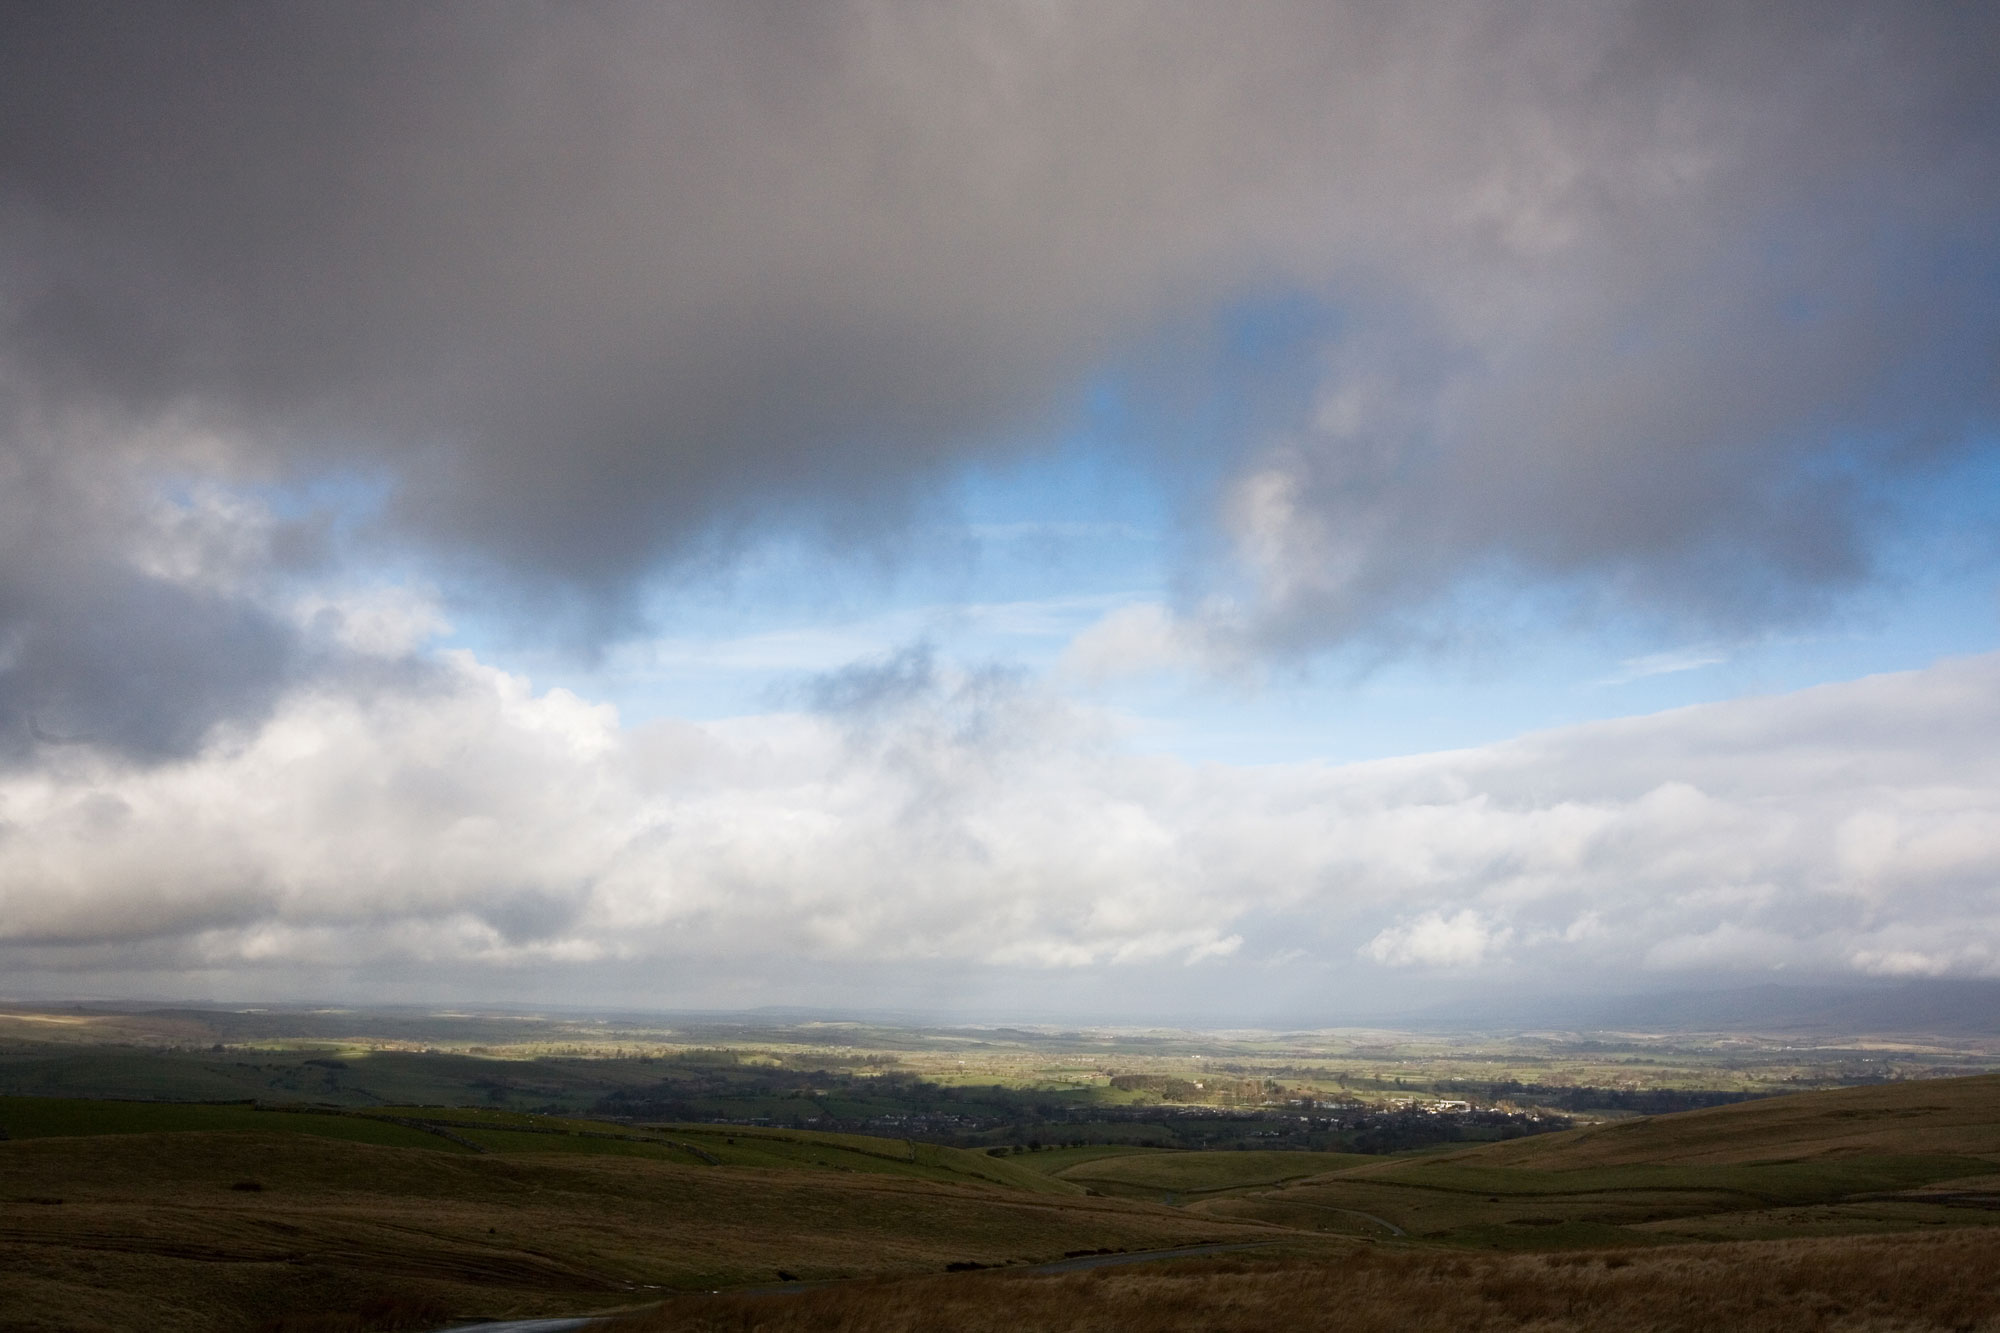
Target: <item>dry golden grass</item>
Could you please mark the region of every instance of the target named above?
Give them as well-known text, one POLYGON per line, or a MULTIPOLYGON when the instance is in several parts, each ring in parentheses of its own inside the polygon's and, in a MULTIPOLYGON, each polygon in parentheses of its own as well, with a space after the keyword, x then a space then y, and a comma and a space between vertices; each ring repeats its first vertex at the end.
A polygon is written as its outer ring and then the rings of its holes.
POLYGON ((1332 1261, 1196 1260, 1050 1277, 975 1275, 858 1284, 791 1295, 679 1297, 657 1310, 621 1319, 607 1333, 1155 1333, 1219 1333, 1276 1328, 1375 1332, 1533 1330, 1537 1333, 1909 1333, 1936 1329, 1979 1333, 2000 1328, 2000 1230, 1976 1229, 1929 1236, 1686 1246, 1635 1252, 1552 1255, 1472 1256, 1361 1245, 1332 1261))

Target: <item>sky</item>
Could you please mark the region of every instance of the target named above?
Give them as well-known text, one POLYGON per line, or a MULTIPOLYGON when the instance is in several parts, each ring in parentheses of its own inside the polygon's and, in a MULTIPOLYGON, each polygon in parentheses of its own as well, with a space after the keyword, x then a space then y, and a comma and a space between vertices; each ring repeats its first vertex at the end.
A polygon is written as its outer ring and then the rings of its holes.
POLYGON ((98 4, 0 9, 0 996, 723 1008, 783 1005, 996 1019, 1336 1023, 1438 1000, 2000 976, 2000 97, 2000 14, 1966 3, 1036 3, 98 4))

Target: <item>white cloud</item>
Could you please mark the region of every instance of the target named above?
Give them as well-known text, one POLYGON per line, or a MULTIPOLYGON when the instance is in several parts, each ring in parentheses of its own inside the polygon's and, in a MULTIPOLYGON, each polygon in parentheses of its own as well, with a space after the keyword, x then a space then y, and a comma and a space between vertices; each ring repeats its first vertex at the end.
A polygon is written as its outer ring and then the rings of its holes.
POLYGON ((1664 674, 1674 674, 1720 664, 1729 660, 1727 654, 1717 649, 1703 646, 1692 646, 1623 659, 1617 671, 1597 683, 1607 685, 1622 684, 1664 674))
POLYGON ((1473 909, 1462 909, 1448 918, 1436 910, 1381 932, 1363 949, 1367 956, 1391 966, 1469 967, 1479 964, 1488 954, 1504 948, 1513 933, 1508 928, 1495 928, 1473 909))
POLYGON ((307 630, 325 635, 350 651, 374 657, 397 658, 417 651, 436 637, 448 633, 452 627, 444 615, 437 591, 396 586, 362 589, 339 596, 317 591, 300 598, 292 608, 295 619, 307 630))
POLYGON ((612 709, 528 683, 458 653, 398 682, 296 690, 265 724, 181 762, 141 766, 80 746, 0 779, 0 956, 12 974, 161 958, 214 972, 274 964, 510 967, 688 963, 770 977, 805 962, 1075 970, 1170 962, 1253 985, 1273 955, 1322 964, 1570 977, 1755 972, 1989 975, 2000 965, 2000 655, 1806 691, 1547 732, 1477 749, 1344 766, 1226 767, 1120 752, 1099 720, 1012 678, 899 660, 827 692, 841 712, 623 726, 612 709))
POLYGON ((271 541, 277 525, 267 508, 235 492, 213 484, 199 484, 178 496, 153 495, 135 529, 128 535, 131 563, 142 574, 165 581, 225 593, 251 592, 271 563, 271 541))
POLYGON ((1093 684, 1187 666, 1199 660, 1199 647, 1190 641, 1190 628, 1159 603, 1141 602, 1117 608, 1076 635, 1063 654, 1060 667, 1068 674, 1093 684))

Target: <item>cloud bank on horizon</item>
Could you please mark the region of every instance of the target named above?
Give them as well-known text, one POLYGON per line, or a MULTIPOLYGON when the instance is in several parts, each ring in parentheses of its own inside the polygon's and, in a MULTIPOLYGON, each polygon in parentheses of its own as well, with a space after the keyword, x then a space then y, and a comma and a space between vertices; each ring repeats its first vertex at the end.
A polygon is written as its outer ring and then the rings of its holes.
MULTIPOLYGON (((952 968, 1040 971, 1173 963, 1180 1006, 1241 1013, 1252 990, 1307 990, 1346 999, 1393 976, 1474 970, 1513 985, 1558 972, 1579 983, 1701 980, 1742 971, 1925 977, 2000 974, 2000 749, 2000 654, 1799 692, 1565 728, 1479 749, 1352 764, 1233 768, 1123 752, 1107 726, 1013 676, 959 673, 915 655, 846 673, 814 711, 697 725, 670 720, 624 729, 612 711, 456 656, 409 683, 292 694, 266 724, 189 762, 145 766, 84 748, 0 779, 11 834, 0 846, 0 909, 11 970, 244 977, 302 999, 346 968, 522 976, 541 968, 604 968, 610 994, 689 1001, 682 973, 762 972, 777 958, 826 974, 873 973, 877 1003, 911 1004, 952 968)), ((758 1003, 800 998, 769 983, 743 992, 758 1003)))
MULTIPOLYGON (((696 1002, 798 967, 1172 974, 1214 991, 1310 972, 1304 990, 1449 971, 1501 978, 1740 972, 1985 975, 2000 969, 1991 762, 2000 684, 1992 658, 1374 765, 1193 766, 1134 747, 1114 715, 1029 674, 904 654, 822 677, 793 712, 639 724, 433 636, 458 614, 589 652, 645 635, 647 590, 718 571, 774 533, 840 559, 894 560, 967 469, 1033 460, 1079 433, 1171 496, 1183 525, 1169 597, 1115 608, 1073 644, 1063 669, 1096 680, 1143 661, 1225 673, 1449 639, 1498 588, 1551 599, 1565 617, 1648 616, 1703 644, 1804 624, 1870 581, 1925 489, 1990 466, 2000 397, 2000 17, 1969 5, 1593 3, 926 6, 856 0, 818 5, 7 5, 0 61, 0 519, 0 955, 12 975, 272 986, 415 969, 487 997, 525 975, 625 975, 623 994, 696 1002)), ((1959 494, 1989 532, 2000 493, 1959 494)))

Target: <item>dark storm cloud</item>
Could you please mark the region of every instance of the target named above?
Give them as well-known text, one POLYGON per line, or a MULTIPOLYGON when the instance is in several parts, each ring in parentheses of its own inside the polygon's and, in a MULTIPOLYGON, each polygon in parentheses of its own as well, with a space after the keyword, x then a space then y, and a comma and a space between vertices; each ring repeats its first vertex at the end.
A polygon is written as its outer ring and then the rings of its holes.
POLYGON ((31 10, 17 24, 4 115, 25 126, 9 157, 11 344, 36 381, 138 411, 174 405, 255 436, 245 449, 298 470, 357 456, 396 471, 402 521, 447 546, 466 544, 519 570, 595 584, 628 576, 711 523, 791 503, 892 508, 913 476, 991 424, 1043 412, 1051 385, 1083 374, 1078 342, 1123 312, 1092 309, 1091 293, 1130 303, 1058 256, 1052 227, 1021 225, 1036 206, 1013 180, 987 177, 994 138, 1009 136, 1010 76, 995 70, 972 105, 955 105, 926 53, 981 59, 932 19, 744 9, 313 7, 31 10), (1058 295, 1047 276, 1008 296, 1004 282, 1050 262, 1082 289, 1058 295))
POLYGON ((102 744, 149 756, 183 755, 197 747, 219 721, 257 717, 267 709, 287 677, 294 644, 290 629, 245 606, 190 590, 124 578, 117 570, 89 568, 55 571, 67 576, 60 586, 11 580, 0 592, 0 607, 17 644, 0 676, 0 758, 67 744, 102 744))
MULTIPOLYGON (((147 467, 235 482, 383 475, 396 530, 442 558, 611 602, 649 569, 758 522, 805 522, 837 540, 890 525, 954 462, 1057 419, 1087 381, 1120 366, 1155 384, 1218 373, 1200 349, 1222 310, 1302 291, 1340 316, 1299 350, 1304 388, 1230 439, 1222 524, 1256 581, 1244 629, 1261 642, 1298 648, 1357 632, 1477 568, 1603 580, 1628 595, 1726 616, 1865 573, 1869 498, 1887 481, 1960 450, 1992 420, 2000 222, 1992 11, 1985 6, 1604 4, 922 6, 862 2, 813 5, 14 5, 0 56, 0 282, 6 375, 58 420, 84 411, 127 426, 64 450, 76 474, 147 467)), ((151 581, 140 594, 88 593, 99 665, 152 657, 149 623, 215 645, 214 697, 269 688, 282 650, 256 618, 151 581)), ((35 612, 12 611, 23 661, 62 658, 35 612)), ((76 571, 105 567, 115 523, 76 571)), ((105 710, 166 707, 140 693, 105 710)))
POLYGON ((297 665, 303 642, 294 628, 233 586, 230 567, 243 555, 269 565, 277 555, 267 533, 219 533, 192 506, 162 511, 150 506, 116 475, 74 465, 65 448, 49 447, 51 430, 16 417, 0 455, 0 764, 45 757, 73 746, 102 746, 152 758, 188 753, 225 719, 254 719, 266 711, 297 665), (255 551, 227 550, 231 537, 250 537, 255 551))

